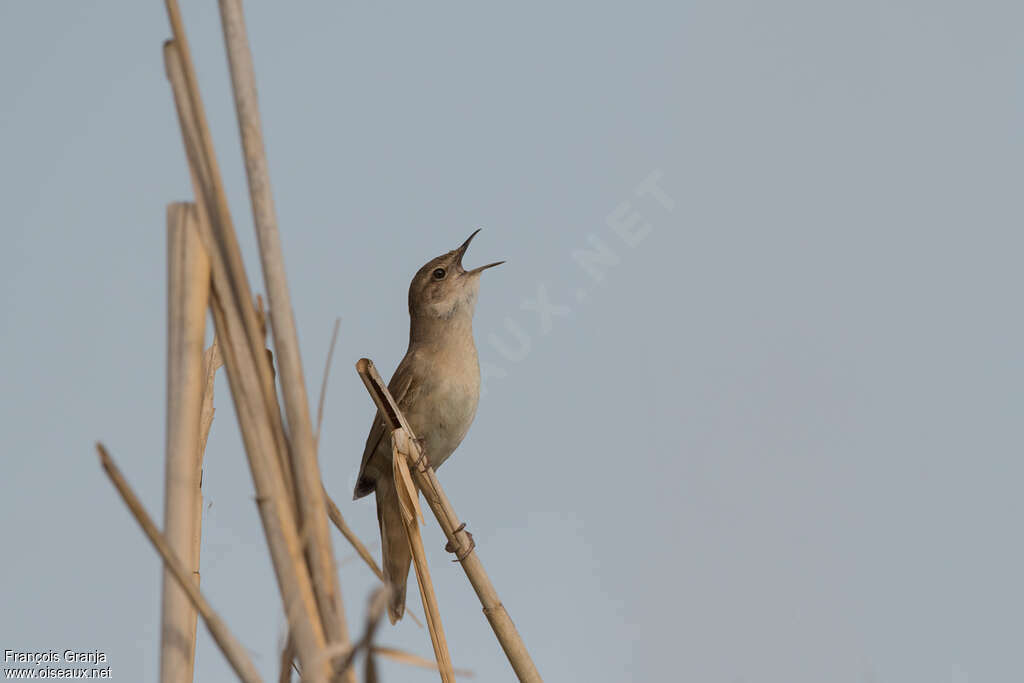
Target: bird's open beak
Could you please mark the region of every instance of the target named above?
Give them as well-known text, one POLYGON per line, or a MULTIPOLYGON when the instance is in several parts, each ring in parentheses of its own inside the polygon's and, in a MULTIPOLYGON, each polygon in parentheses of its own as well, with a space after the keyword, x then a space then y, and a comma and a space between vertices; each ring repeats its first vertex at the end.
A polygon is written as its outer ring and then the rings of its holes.
MULTIPOLYGON (((477 228, 457 250, 457 259, 456 263, 462 268, 462 259, 470 244, 474 237, 482 230, 477 228)), ((469 271, 465 271, 465 274, 469 275, 479 273, 489 268, 503 264, 506 261, 499 261, 482 266, 469 271)))

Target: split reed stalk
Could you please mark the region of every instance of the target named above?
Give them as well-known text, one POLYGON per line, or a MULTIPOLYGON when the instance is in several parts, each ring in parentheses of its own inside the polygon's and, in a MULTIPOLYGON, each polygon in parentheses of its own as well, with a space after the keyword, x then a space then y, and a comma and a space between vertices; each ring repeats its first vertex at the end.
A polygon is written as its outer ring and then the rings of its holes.
MULTIPOLYGON (((199 548, 197 541, 201 522, 201 495, 200 488, 202 427, 201 418, 205 382, 203 363, 203 349, 210 278, 209 260, 199 238, 195 205, 187 203, 172 203, 167 211, 168 265, 168 335, 164 529, 168 544, 190 572, 190 580, 198 584, 199 548)), ((169 570, 164 567, 162 593, 160 679, 162 683, 192 683, 193 677, 197 615, 192 604, 169 570)))
POLYGON ((409 462, 412 455, 412 447, 405 431, 401 428, 392 431, 393 471, 402 520, 410 547, 418 586, 424 608, 426 620, 440 675, 443 683, 454 683, 455 677, 440 614, 438 603, 427 561, 418 522, 423 517, 418 502, 418 492, 411 479, 409 462))
POLYGON ((226 657, 239 678, 246 683, 260 683, 261 678, 243 646, 233 635, 202 594, 194 581, 190 570, 186 568, 157 527, 102 444, 96 444, 101 464, 130 511, 162 558, 165 566, 184 591, 206 624, 211 635, 226 657))
POLYGON ((391 429, 405 429, 411 445, 410 468, 416 483, 435 515, 449 543, 449 549, 455 553, 483 607, 483 611, 520 682, 538 683, 542 680, 515 626, 501 602, 474 548, 473 541, 456 515, 432 468, 422 462, 420 448, 412 431, 375 367, 369 359, 363 358, 357 362, 356 367, 381 416, 391 429))

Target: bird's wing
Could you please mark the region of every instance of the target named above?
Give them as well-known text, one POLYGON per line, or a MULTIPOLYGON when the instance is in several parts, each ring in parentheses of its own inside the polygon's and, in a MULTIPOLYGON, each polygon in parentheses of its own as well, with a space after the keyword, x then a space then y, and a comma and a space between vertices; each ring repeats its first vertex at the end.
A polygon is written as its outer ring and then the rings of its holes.
MULTIPOLYGON (((370 462, 388 430, 378 410, 365 445, 353 498, 361 498, 374 490, 377 477, 383 473, 377 470, 383 465, 370 462)), ((400 408, 409 405, 420 388, 420 383, 415 373, 411 371, 413 364, 408 353, 396 370, 388 386, 389 391, 400 408)))

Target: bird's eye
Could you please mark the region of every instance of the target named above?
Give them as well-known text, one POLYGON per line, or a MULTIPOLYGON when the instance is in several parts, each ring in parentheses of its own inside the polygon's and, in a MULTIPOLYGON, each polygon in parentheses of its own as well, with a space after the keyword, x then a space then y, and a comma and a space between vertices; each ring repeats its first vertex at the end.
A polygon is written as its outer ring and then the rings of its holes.
POLYGON ((446 270, 443 268, 437 268, 433 271, 432 275, 435 280, 441 280, 445 278, 446 274, 446 270))

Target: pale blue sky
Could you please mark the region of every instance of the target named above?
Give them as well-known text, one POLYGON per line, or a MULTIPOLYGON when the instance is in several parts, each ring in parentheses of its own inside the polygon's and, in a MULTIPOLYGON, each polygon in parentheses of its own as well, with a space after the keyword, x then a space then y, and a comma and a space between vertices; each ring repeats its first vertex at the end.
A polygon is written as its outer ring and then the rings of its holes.
MULTIPOLYGON (((360 536, 376 545, 374 504, 348 501, 373 409, 352 365, 366 355, 388 376, 406 348, 408 281, 419 266, 483 226, 466 263, 509 262, 483 276, 475 333, 489 379, 474 428, 440 474, 546 681, 681 681, 705 683, 1000 683, 1021 678, 1024 553, 1020 548, 1024 323, 1020 313, 1024 164, 1024 7, 1014 3, 696 2, 675 3, 462 3, 397 7, 375 3, 251 3, 248 14, 272 176, 309 385, 318 386, 334 317, 343 316, 320 448, 325 483, 360 536), (613 253, 598 282, 572 253, 594 249, 595 238, 613 253), (627 244, 607 221, 634 217, 642 238, 627 244), (540 292, 564 314, 542 317, 530 308, 540 292), (664 197, 636 191, 656 172, 664 197)), ((0 148, 6 246, 0 253, 3 453, 0 650, 100 649, 120 681, 156 681, 160 575, 157 558, 101 473, 91 444, 102 438, 152 512, 162 511, 165 332, 165 203, 191 195, 159 48, 169 32, 161 2, 34 3, 11 0, 0 6, 0 148)), ((221 380, 206 467, 202 587, 268 677, 273 678, 284 625, 226 384, 221 380)), ((253 283, 261 288, 215 2, 186 1, 183 8, 233 210, 253 283)), ((454 661, 487 682, 513 679, 464 575, 448 561, 436 523, 424 532, 454 661)), ((339 569, 349 615, 361 615, 374 580, 357 560, 339 569)), ((230 680, 228 667, 201 626, 196 681, 230 680)), ((408 620, 380 631, 380 641, 429 656, 428 636, 408 620)), ((385 680, 434 681, 434 675, 385 663, 385 680)), ((338 559, 353 555, 335 535, 338 559)))

